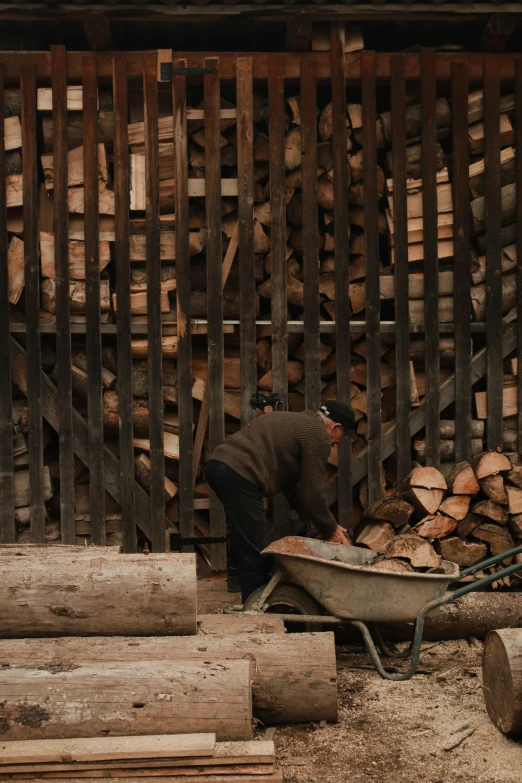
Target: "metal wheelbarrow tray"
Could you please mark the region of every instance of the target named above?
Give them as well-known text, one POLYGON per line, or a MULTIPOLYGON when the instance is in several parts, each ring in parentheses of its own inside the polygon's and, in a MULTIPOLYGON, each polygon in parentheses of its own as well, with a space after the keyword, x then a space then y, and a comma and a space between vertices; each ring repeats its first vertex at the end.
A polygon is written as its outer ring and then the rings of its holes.
POLYGON ((362 635, 368 652, 377 671, 386 679, 408 680, 417 670, 425 618, 429 612, 466 594, 480 589, 506 576, 522 570, 522 563, 516 563, 450 592, 446 591, 450 584, 521 553, 522 545, 490 558, 462 571, 454 563, 443 561, 444 574, 432 574, 413 572, 398 572, 371 567, 378 553, 359 547, 349 547, 301 537, 287 537, 271 544, 262 553, 275 557, 276 566, 273 576, 246 611, 264 612, 268 608, 267 600, 284 578, 288 579, 304 588, 330 615, 282 615, 286 621, 335 624, 348 623, 358 628, 362 635), (376 622, 416 622, 413 643, 403 654, 385 645, 376 622), (387 672, 382 665, 376 644, 384 655, 403 658, 411 657, 409 669, 399 674, 387 672), (371 623, 373 638, 366 623, 371 623))

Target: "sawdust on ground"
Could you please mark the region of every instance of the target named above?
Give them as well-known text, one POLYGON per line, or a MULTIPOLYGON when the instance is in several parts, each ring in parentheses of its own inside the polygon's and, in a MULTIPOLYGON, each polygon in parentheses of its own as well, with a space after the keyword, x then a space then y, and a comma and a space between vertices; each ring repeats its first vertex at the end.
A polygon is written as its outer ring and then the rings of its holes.
MULTIPOLYGON (((522 783, 522 745, 503 736, 490 721, 485 710, 481 684, 481 665, 482 645, 478 640, 425 643, 418 674, 413 679, 403 682, 383 681, 374 670, 368 657, 338 646, 339 723, 320 728, 316 725, 278 727, 274 736, 278 758, 284 770, 286 783, 443 783, 522 783)), ((404 669, 404 662, 392 662, 398 671, 404 669)), ((267 732, 260 728, 257 735, 262 739, 267 732)))

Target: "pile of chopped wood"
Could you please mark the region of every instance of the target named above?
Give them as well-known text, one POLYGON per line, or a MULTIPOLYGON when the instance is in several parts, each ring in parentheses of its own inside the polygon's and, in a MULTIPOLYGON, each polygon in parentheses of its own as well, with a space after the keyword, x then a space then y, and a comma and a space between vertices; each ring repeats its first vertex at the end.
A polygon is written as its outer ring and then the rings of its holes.
MULTIPOLYGON (((522 543, 522 466, 512 464, 506 456, 497 452, 486 452, 475 457, 471 464, 464 462, 449 468, 444 475, 433 467, 416 466, 407 478, 403 492, 391 494, 367 508, 356 536, 356 543, 379 553, 375 566, 396 571, 420 571, 430 573, 442 573, 444 560, 453 562, 462 568, 470 566, 522 543)), ((499 565, 486 572, 493 573, 505 566, 499 565)), ((501 583, 509 587, 511 581, 508 576, 501 583)))

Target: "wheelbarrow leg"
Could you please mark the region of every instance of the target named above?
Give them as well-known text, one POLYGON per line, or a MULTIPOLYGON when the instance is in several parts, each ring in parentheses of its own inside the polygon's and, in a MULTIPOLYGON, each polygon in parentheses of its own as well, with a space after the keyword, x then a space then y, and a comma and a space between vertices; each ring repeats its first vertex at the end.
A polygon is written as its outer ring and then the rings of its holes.
POLYGON ((410 657, 412 650, 412 645, 409 645, 408 648, 401 652, 394 644, 389 644, 385 642, 382 636, 379 624, 373 622, 370 627, 371 634, 378 648, 385 657, 403 659, 410 657))
MULTIPOLYGON (((396 681, 402 681, 410 679, 415 673, 418 667, 424 622, 424 617, 419 617, 416 624, 414 639, 411 646, 406 654, 401 654, 400 657, 409 657, 411 651, 410 665, 407 671, 403 673, 394 673, 388 672, 384 669, 375 644, 371 634, 366 624, 360 621, 351 621, 351 624, 359 630, 364 640, 365 646, 374 666, 380 675, 385 679, 396 681)), ((394 657, 398 657, 389 651, 378 630, 379 644, 383 645, 385 655, 394 655, 394 657)))

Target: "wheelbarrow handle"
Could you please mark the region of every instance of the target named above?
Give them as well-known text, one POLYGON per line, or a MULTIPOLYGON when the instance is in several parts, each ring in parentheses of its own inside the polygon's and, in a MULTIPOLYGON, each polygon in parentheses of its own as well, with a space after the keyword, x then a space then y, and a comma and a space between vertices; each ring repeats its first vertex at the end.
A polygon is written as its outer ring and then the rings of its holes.
POLYGON ((459 577, 459 579, 463 578, 483 569, 501 562, 506 559, 522 553, 522 546, 517 546, 498 555, 491 557, 461 571, 459 577))

